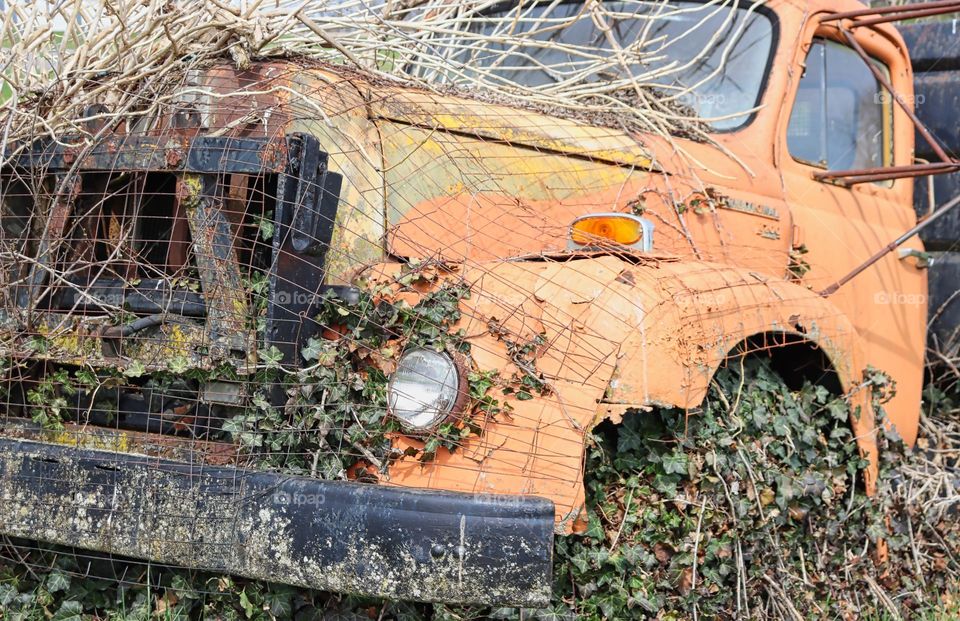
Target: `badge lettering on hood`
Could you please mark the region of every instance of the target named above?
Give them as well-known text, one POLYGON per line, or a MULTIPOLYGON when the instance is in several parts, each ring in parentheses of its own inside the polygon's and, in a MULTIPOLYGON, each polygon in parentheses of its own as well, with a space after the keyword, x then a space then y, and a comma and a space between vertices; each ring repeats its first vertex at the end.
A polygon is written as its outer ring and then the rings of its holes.
POLYGON ((750 202, 744 200, 731 198, 725 198, 719 202, 718 207, 732 210, 768 218, 776 220, 780 220, 780 214, 775 208, 750 202))

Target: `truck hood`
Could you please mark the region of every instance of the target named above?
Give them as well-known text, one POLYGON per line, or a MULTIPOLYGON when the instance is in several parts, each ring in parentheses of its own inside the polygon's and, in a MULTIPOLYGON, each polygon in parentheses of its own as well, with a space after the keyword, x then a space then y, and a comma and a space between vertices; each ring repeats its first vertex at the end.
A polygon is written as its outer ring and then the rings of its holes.
POLYGON ((675 205, 707 201, 710 190, 744 174, 737 162, 715 146, 679 138, 665 139, 490 101, 430 91, 376 78, 340 66, 278 62, 256 63, 244 73, 225 65, 190 78, 198 91, 219 93, 215 100, 198 95, 181 98, 202 110, 203 131, 276 137, 298 132, 315 136, 328 156, 329 168, 344 178, 336 224, 326 262, 328 283, 347 284, 358 265, 366 265, 388 257, 491 260, 542 252, 565 252, 570 223, 581 215, 599 212, 627 212, 650 217, 659 228, 659 250, 689 249, 688 235, 667 234, 665 227, 675 227, 675 205), (244 130, 244 119, 255 120, 244 130))

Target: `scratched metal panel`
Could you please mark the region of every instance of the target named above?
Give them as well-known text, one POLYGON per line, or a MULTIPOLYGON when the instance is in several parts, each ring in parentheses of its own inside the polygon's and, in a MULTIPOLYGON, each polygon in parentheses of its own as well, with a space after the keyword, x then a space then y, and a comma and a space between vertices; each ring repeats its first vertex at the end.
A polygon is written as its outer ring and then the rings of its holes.
MULTIPOLYGON (((938 175, 931 178, 919 178, 915 181, 914 192, 914 202, 918 217, 922 217, 930 212, 930 202, 929 191, 930 183, 928 179, 932 179, 934 192, 934 206, 940 206, 960 194, 960 173, 946 175, 938 175)), ((960 250, 960 209, 953 209, 922 231, 920 236, 928 250, 960 250)))
POLYGON ((937 253, 929 272, 930 286, 930 307, 931 316, 930 339, 939 350, 946 354, 960 355, 960 251, 949 253, 937 253))
POLYGON ((898 25, 897 27, 906 42, 911 57, 911 61, 915 71, 933 71, 960 70, 960 22, 956 19, 950 20, 898 25))
MULTIPOLYGON (((945 149, 953 156, 960 154, 960 124, 957 119, 960 108, 960 22, 954 20, 902 25, 898 27, 907 45, 915 75, 915 109, 918 116, 945 149)), ((946 249, 960 241, 960 212, 954 211, 924 231, 920 236, 929 249, 946 249)), ((942 204, 960 193, 960 174, 934 176, 935 204, 942 204)), ((919 216, 925 215, 930 210, 929 185, 926 179, 920 178, 915 183, 915 205, 919 216)), ((935 161, 936 157, 924 139, 917 134, 916 153, 918 157, 935 161)))
MULTIPOLYGON (((915 74, 915 106, 918 116, 948 153, 957 156, 960 152, 960 125, 957 121, 958 110, 960 110, 960 70, 956 71, 940 71, 915 74)), ((921 136, 917 135, 916 144, 916 155, 935 162, 937 159, 930 146, 921 136)))

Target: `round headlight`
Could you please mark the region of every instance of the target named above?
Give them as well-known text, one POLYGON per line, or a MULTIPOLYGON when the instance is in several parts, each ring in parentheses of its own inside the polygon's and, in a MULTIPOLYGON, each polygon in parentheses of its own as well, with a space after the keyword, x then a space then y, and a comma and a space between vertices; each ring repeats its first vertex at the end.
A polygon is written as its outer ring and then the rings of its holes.
POLYGON ((460 388, 459 374, 453 361, 448 355, 424 349, 415 349, 407 352, 402 356, 388 386, 388 402, 391 413, 399 419, 406 427, 416 430, 425 430, 441 422, 451 411, 458 399, 460 388))

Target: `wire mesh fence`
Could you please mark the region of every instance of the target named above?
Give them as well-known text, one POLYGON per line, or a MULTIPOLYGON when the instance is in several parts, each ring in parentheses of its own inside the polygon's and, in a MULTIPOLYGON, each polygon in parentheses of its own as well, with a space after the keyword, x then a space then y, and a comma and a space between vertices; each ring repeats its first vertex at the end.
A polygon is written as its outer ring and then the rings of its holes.
MULTIPOLYGON (((332 480, 468 493, 480 504, 509 505, 521 497, 550 499, 549 529, 567 533, 582 526, 584 447, 597 422, 664 404, 697 409, 715 370, 737 345, 741 353, 791 348, 804 363, 797 376, 857 390, 863 361, 847 355, 858 335, 849 320, 815 294, 836 277, 795 243, 786 201, 728 196, 700 177, 721 174, 696 159, 706 144, 744 171, 751 166, 715 139, 716 132, 739 128, 756 112, 776 26, 762 3, 724 2, 450 3, 364 3, 82 2, 7 4, 2 12, 3 166, 0 172, 0 345, 4 356, 2 440, 18 457, 7 464, 1 492, 29 509, 29 515, 0 514, 4 531, 16 536, 326 588, 357 589, 357 582, 276 549, 276 532, 291 534, 290 514, 323 506, 336 521, 337 503, 309 492, 308 481, 332 480), (806 346, 804 334, 828 333, 829 351, 806 346), (775 326, 758 336, 753 325, 775 326)), ((865 411, 856 424, 870 428, 873 416, 865 411)))

